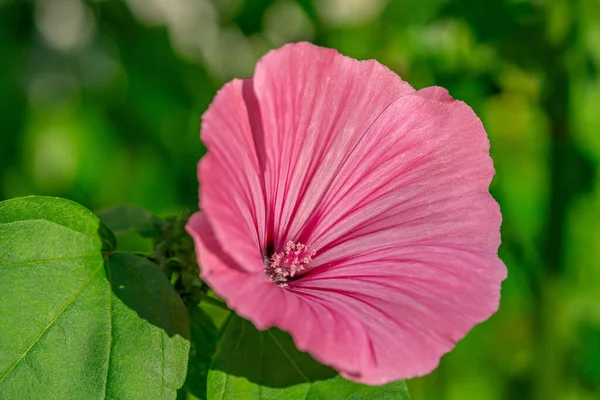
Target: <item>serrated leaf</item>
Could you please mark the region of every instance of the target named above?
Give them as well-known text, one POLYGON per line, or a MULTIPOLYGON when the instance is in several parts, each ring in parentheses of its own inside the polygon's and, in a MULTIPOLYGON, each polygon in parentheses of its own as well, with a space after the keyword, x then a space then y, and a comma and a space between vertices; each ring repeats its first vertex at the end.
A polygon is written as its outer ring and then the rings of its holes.
POLYGON ((160 270, 145 259, 128 254, 110 253, 115 244, 113 235, 90 211, 68 200, 42 197, 26 197, 0 203, 0 331, 0 399, 173 399, 185 378, 189 345, 189 324, 185 307, 160 270))
POLYGON ((404 380, 381 386, 368 386, 345 380, 330 368, 318 363, 307 354, 296 349, 290 335, 277 329, 271 329, 267 331, 259 331, 249 322, 237 316, 233 316, 227 324, 217 348, 208 378, 208 399, 224 400, 229 399, 251 400, 266 399, 342 400, 395 399, 399 400, 410 399, 404 380))

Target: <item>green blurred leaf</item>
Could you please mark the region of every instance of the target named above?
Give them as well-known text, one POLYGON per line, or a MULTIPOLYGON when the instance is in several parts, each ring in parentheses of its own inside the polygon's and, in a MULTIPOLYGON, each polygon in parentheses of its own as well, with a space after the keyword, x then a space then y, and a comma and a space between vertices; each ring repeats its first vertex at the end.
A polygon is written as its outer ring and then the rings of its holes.
POLYGON ((208 399, 289 399, 322 400, 350 399, 354 400, 365 399, 408 399, 409 395, 404 380, 377 387, 363 385, 345 380, 332 369, 317 362, 306 353, 299 351, 295 346, 290 335, 277 329, 271 329, 267 331, 259 331, 249 322, 237 316, 233 316, 228 322, 218 345, 208 377, 208 399))
POLYGON ((0 357, 0 399, 173 399, 185 378, 189 345, 189 324, 185 307, 161 271, 148 261, 130 254, 110 253, 115 244, 113 235, 91 212, 73 202, 56 198, 26 197, 0 203, 0 357))
POLYGON ((125 205, 113 207, 98 211, 97 214, 101 221, 117 236, 121 236, 130 233, 137 233, 147 237, 155 236, 157 232, 155 225, 156 219, 152 213, 142 208, 134 206, 125 205))
POLYGON ((225 304, 215 293, 209 290, 205 297, 203 297, 200 307, 206 314, 211 320, 214 325, 218 330, 222 330, 225 323, 232 312, 231 310, 225 309, 223 305, 225 304))

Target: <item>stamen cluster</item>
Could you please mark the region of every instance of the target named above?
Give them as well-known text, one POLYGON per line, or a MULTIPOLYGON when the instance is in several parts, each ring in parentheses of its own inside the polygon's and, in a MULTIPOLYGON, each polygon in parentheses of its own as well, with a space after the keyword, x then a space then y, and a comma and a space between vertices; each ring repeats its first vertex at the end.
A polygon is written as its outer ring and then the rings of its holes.
POLYGON ((295 243, 289 240, 282 251, 276 252, 269 258, 265 259, 266 268, 265 272, 270 279, 280 287, 288 287, 287 282, 295 276, 300 271, 304 270, 307 264, 311 262, 312 258, 316 253, 306 245, 301 243, 295 243))

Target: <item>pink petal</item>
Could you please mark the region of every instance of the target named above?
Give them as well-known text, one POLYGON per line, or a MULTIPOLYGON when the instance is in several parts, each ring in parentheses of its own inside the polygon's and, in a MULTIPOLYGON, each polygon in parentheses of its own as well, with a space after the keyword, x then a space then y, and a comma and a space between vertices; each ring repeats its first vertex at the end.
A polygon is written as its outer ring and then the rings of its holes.
POLYGON ((288 238, 298 238, 304 225, 324 194, 337 169, 360 140, 374 120, 397 98, 415 90, 388 69, 375 61, 359 61, 343 56, 334 50, 322 48, 306 43, 287 45, 266 55, 257 65, 253 81, 253 85, 260 107, 263 125, 266 162, 265 182, 270 230, 274 232, 274 244, 276 248, 282 246, 288 238))
POLYGON ((487 136, 480 121, 469 107, 458 101, 441 102, 423 97, 419 92, 398 99, 381 114, 339 171, 327 193, 312 214, 312 230, 305 233, 306 240, 319 253, 311 266, 324 265, 349 255, 397 244, 430 242, 465 245, 496 255, 499 246, 501 217, 498 206, 487 190, 494 173, 487 136))
POLYGON ((261 179, 261 161, 256 150, 249 113, 255 115, 259 113, 246 100, 248 96, 243 86, 251 84, 249 80, 234 80, 223 87, 218 93, 203 117, 201 138, 209 150, 199 163, 198 174, 201 183, 200 190, 201 207, 214 223, 215 233, 221 243, 226 243, 228 251, 242 268, 250 268, 251 264, 247 263, 248 259, 257 256, 266 245, 265 205, 261 179))
POLYGON ((419 90, 416 94, 428 99, 435 100, 442 102, 450 102, 454 100, 449 94, 445 88, 433 86, 434 87, 429 87, 419 90))
MULTIPOLYGON (((330 365, 337 361, 340 354, 346 352, 355 353, 354 358, 361 361, 357 371, 340 370, 345 377, 369 384, 380 384, 399 379, 421 376, 430 372, 436 367, 441 356, 450 350, 476 324, 486 319, 497 310, 500 296, 500 283, 506 276, 505 267, 499 259, 487 253, 441 243, 433 243, 424 245, 397 246, 353 258, 332 268, 318 268, 293 284, 293 292, 319 299, 332 311, 352 322, 356 337, 366 337, 364 341, 336 341, 331 343, 328 352, 322 350, 314 357, 330 365)), ((291 333, 294 337, 298 336, 292 327, 291 333)), ((314 336, 321 333, 313 331, 314 336)))

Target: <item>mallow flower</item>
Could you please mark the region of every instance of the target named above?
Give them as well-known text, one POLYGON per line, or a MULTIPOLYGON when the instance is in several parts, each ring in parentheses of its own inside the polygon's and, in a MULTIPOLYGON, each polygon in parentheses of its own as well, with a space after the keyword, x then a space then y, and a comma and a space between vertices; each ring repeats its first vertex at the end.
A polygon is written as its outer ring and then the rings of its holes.
POLYGON ((359 61, 308 43, 296 43, 269 52, 257 64, 252 78, 228 82, 218 93, 203 117, 200 136, 208 151, 198 165, 200 209, 188 222, 187 229, 194 240, 202 279, 238 313, 262 330, 275 326, 290 333, 297 347, 340 372, 347 379, 373 385, 428 374, 471 328, 491 316, 498 308, 502 280, 506 278, 506 268, 498 257, 501 217, 498 205, 488 191, 494 172, 487 135, 478 117, 467 104, 455 100, 440 86, 416 90, 377 61, 359 61))

